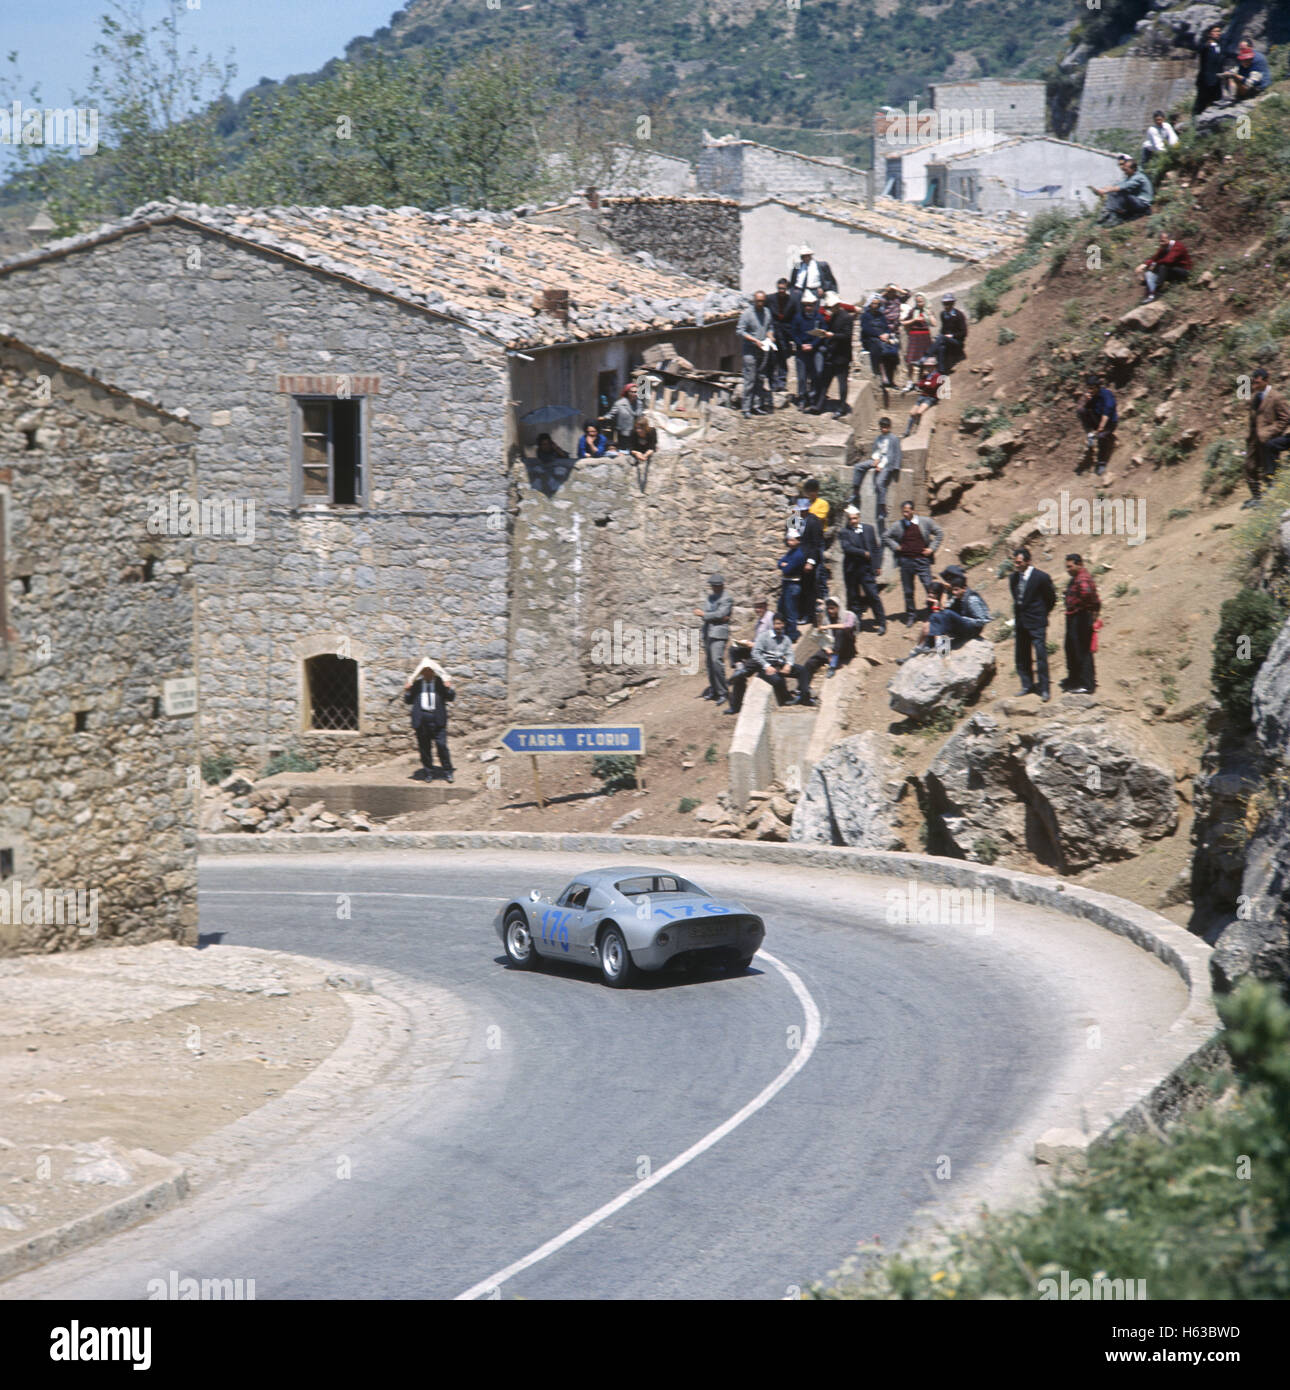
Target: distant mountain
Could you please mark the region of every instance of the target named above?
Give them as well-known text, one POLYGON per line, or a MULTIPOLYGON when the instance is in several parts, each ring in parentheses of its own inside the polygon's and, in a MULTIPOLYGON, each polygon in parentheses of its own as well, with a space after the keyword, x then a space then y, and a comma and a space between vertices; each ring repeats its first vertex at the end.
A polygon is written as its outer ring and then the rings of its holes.
POLYGON ((1041 77, 1051 72, 1084 8, 1066 0, 958 0, 916 4, 911 0, 683 0, 535 0, 523 4, 502 0, 492 9, 485 0, 414 0, 373 35, 350 43, 347 58, 379 49, 440 48, 453 59, 471 57, 492 46, 528 43, 564 84, 576 89, 601 86, 639 98, 643 110, 664 110, 671 121, 671 143, 697 149, 699 130, 737 128, 748 138, 856 159, 867 154, 869 121, 875 106, 921 100, 930 81, 987 76, 1041 77))

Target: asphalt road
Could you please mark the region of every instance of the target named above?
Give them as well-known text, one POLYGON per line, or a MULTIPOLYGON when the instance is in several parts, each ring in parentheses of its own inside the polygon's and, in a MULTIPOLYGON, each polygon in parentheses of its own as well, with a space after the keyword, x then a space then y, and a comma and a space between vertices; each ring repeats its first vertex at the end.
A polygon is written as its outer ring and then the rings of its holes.
POLYGON ((783 1298, 834 1270, 862 1239, 896 1243, 921 1205, 970 1184, 1005 1197, 1013 1188, 1017 1151, 1182 1010, 1183 989, 1161 963, 1097 929, 1000 902, 988 935, 969 927, 891 925, 881 880, 702 864, 688 870, 709 892, 736 892, 768 921, 766 952, 745 976, 656 981, 634 991, 608 991, 591 971, 561 965, 526 973, 506 968, 491 922, 501 897, 534 886, 557 891, 585 860, 496 853, 212 860, 202 866, 201 928, 232 944, 284 949, 431 982, 460 996, 472 1014, 471 1040, 442 1083, 396 1124, 374 1126, 345 1151, 353 1176, 328 1182, 335 1153, 318 1153, 313 1173, 279 1171, 258 1198, 204 1220, 200 1200, 5 1287, 5 1296, 136 1297, 157 1272, 256 1279, 256 1298, 448 1298, 489 1295, 498 1274, 550 1243, 555 1248, 501 1283, 502 1298, 783 1298), (674 1172, 656 1175, 778 1082, 781 1088, 674 1172), (603 1219, 594 1214, 650 1175, 657 1181, 603 1219), (337 918, 336 894, 350 895, 350 917, 337 918))

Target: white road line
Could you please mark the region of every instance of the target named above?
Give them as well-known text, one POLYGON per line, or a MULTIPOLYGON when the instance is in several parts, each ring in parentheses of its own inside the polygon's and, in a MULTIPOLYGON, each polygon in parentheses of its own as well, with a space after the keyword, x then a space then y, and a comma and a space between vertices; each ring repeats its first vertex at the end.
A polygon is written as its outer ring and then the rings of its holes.
POLYGON ((784 977, 800 1002, 806 1018, 806 1026, 801 1045, 790 1063, 755 1097, 726 1121, 661 1168, 527 1255, 456 1296, 456 1301, 471 1300, 497 1292, 503 1283, 555 1253, 623 1208, 711 1148, 773 1099, 808 1062, 820 1037, 821 1019, 817 1005, 799 976, 775 957, 761 950, 758 955, 775 967, 784 977))

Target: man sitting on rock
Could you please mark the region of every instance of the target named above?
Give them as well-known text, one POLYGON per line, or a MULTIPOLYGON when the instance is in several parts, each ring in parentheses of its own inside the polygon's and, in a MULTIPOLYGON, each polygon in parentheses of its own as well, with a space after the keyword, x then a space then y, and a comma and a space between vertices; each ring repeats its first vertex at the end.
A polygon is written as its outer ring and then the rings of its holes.
POLYGON ((907 656, 898 660, 899 665, 917 655, 945 650, 947 642, 950 648, 956 648, 965 642, 980 636, 991 616, 988 606, 980 594, 969 586, 966 572, 959 566, 948 566, 940 576, 949 593, 946 600, 935 602, 928 620, 921 628, 919 641, 907 656))
POLYGON ((1265 56, 1257 51, 1248 40, 1243 40, 1238 46, 1235 62, 1220 74, 1224 95, 1218 105, 1229 105, 1237 101, 1251 98, 1267 91, 1271 80, 1270 68, 1265 56))
POLYGON ((736 715, 740 709, 747 680, 756 673, 757 668, 752 659, 752 651, 758 638, 764 633, 773 631, 773 621, 766 596, 758 596, 753 603, 755 618, 754 628, 748 638, 732 642, 729 653, 732 669, 728 684, 729 703, 723 713, 736 715))
POLYGON ((1105 199, 1104 209, 1096 221, 1098 226, 1116 226, 1150 213, 1154 198, 1154 191, 1150 179, 1138 167, 1136 160, 1123 154, 1118 160, 1123 179, 1117 186, 1100 188, 1090 186, 1092 192, 1105 199))
POLYGON ((1168 283, 1186 280, 1192 268, 1191 254, 1180 239, 1169 237, 1168 232, 1162 232, 1159 245, 1154 255, 1135 268, 1135 272, 1142 276, 1146 292, 1142 303, 1151 303, 1168 283))
POLYGON ((802 691, 797 702, 806 705, 814 703, 809 693, 810 684, 819 668, 827 666, 826 679, 831 679, 840 666, 848 664, 856 654, 857 616, 852 610, 842 611, 837 598, 829 598, 817 613, 812 635, 818 648, 802 665, 802 691))

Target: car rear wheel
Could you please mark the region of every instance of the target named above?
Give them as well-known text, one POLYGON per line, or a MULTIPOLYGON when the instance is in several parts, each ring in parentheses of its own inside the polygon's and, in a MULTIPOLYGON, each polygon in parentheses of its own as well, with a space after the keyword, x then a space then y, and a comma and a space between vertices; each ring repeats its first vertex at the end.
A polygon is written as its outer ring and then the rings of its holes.
POLYGON ((537 961, 537 955, 527 920, 523 912, 514 909, 505 919, 503 936, 505 953, 510 964, 516 968, 523 969, 533 968, 537 961))
POLYGON ((753 956, 738 959, 730 968, 730 973, 739 974, 746 972, 752 965, 753 956))
POLYGON ((610 926, 603 931, 599 944, 598 957, 603 983, 612 988, 625 988, 633 982, 637 973, 621 931, 617 926, 610 926))

